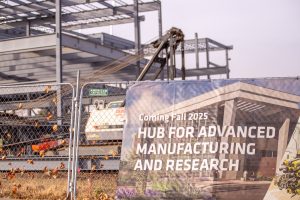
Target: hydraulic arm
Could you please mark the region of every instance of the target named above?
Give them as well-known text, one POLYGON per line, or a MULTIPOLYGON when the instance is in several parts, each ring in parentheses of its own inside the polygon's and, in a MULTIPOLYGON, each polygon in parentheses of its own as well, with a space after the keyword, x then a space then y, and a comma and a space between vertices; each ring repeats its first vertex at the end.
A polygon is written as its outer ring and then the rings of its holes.
POLYGON ((182 31, 180 29, 173 27, 167 33, 157 40, 151 43, 152 47, 156 49, 152 57, 149 61, 145 66, 142 71, 139 75, 137 79, 137 81, 142 81, 147 73, 154 64, 155 63, 159 63, 160 67, 156 70, 153 80, 157 79, 158 77, 164 69, 165 66, 167 66, 167 75, 168 79, 174 80, 176 76, 175 59, 175 52, 180 43, 181 44, 182 68, 181 66, 182 78, 184 81, 185 77, 184 54, 184 48, 183 50, 184 42, 184 35, 182 31), (165 57, 161 57, 161 56, 164 52, 165 57))

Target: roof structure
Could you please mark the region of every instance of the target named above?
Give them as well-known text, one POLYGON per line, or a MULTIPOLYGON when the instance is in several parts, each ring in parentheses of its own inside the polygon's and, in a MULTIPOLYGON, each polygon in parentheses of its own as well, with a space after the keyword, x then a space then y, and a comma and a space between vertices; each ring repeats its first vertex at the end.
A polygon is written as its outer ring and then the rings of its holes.
MULTIPOLYGON (((74 30, 111 25, 133 22, 134 14, 134 6, 131 1, 125 0, 117 0, 113 1, 109 0, 63 0, 61 3, 61 23, 64 30, 74 30)), ((46 32, 54 32, 56 7, 54 0, 2 0, 0 3, 0 20, 1 38, 8 38, 26 36, 26 26, 30 25, 30 29, 34 34, 46 32)), ((160 7, 160 0, 139 0, 139 11, 140 13, 152 11, 157 11, 160 7)), ((145 19, 142 15, 140 19, 141 20, 145 19)))
POLYGON ((224 101, 228 101, 230 100, 237 99, 237 109, 245 112, 249 112, 260 111, 266 115, 268 112, 273 114, 278 112, 278 109, 271 109, 266 106, 277 106, 283 107, 287 109, 294 109, 299 110, 300 96, 288 93, 250 84, 241 82, 237 82, 219 88, 200 95, 176 104, 172 106, 156 112, 155 114, 178 114, 185 113, 218 103, 220 106, 224 106, 224 101))

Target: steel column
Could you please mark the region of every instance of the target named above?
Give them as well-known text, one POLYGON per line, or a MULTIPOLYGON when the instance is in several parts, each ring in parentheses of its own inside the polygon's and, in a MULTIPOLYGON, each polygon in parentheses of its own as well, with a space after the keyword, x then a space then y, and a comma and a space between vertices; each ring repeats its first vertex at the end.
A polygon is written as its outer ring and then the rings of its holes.
MULTIPOLYGON (((196 63, 196 69, 199 69, 200 65, 199 64, 199 52, 198 41, 199 43, 198 38, 198 33, 195 33, 195 49, 196 63)), ((197 80, 199 80, 199 76, 197 76, 197 80)))
MULTIPOLYGON (((208 38, 205 39, 206 54, 206 58, 207 68, 211 67, 210 66, 209 50, 209 47, 208 38)), ((210 75, 207 75, 207 78, 210 79, 210 75)))
POLYGON ((61 39, 62 41, 61 20, 61 0, 56 0, 56 14, 55 18, 56 22, 56 59, 56 77, 57 83, 61 83, 62 81, 62 43, 61 39))
MULTIPOLYGON (((56 81, 58 84, 62 83, 62 39, 61 20, 61 0, 56 0, 56 14, 55 12, 56 32, 56 81)), ((61 92, 61 88, 58 88, 57 93, 57 114, 58 122, 57 120, 58 125, 61 125, 62 121, 61 119, 62 113, 62 109, 61 92)))
POLYGON ((228 80, 230 78, 229 73, 230 72, 229 67, 229 62, 228 49, 225 50, 226 58, 226 75, 228 80))
POLYGON ((29 21, 27 21, 26 28, 26 36, 28 36, 28 38, 31 34, 31 28, 30 30, 31 26, 31 22, 29 21))
POLYGON ((184 43, 184 39, 181 43, 181 59, 182 65, 181 69, 182 75, 182 80, 185 80, 186 75, 185 70, 185 54, 184 43))
POLYGON ((169 46, 170 50, 170 73, 169 73, 171 81, 172 80, 174 80, 175 76, 175 55, 174 42, 173 38, 170 38, 170 48, 169 46))
POLYGON ((170 72, 169 73, 170 68, 169 59, 170 56, 169 55, 168 48, 165 48, 166 53, 165 51, 166 55, 166 66, 167 76, 167 80, 169 80, 170 72))
MULTIPOLYGON (((139 56, 141 47, 140 34, 140 30, 139 13, 139 7, 138 0, 134 0, 134 21, 135 37, 135 51, 137 56, 139 56)), ((136 76, 138 77, 140 73, 140 62, 138 61, 136 62, 137 68, 136 76)))
MULTIPOLYGON (((162 26, 162 13, 161 2, 159 3, 158 14, 158 26, 159 38, 161 38, 163 33, 162 32, 163 27, 162 26)), ((160 79, 163 80, 164 80, 164 70, 162 70, 161 73, 160 79)), ((160 57, 163 57, 163 50, 160 54, 160 57)))

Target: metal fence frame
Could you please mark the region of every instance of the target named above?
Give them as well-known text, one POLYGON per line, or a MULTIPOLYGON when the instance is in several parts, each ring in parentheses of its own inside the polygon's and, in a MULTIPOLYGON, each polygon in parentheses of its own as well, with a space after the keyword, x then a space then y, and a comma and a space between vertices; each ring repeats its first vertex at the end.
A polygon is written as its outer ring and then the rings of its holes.
MULTIPOLYGON (((68 155, 68 163, 67 172, 68 176, 67 185, 66 191, 67 189, 67 196, 68 196, 70 192, 71 182, 71 170, 72 156, 71 151, 73 148, 72 142, 73 140, 73 129, 75 116, 74 115, 75 108, 74 107, 75 89, 73 85, 69 83, 47 83, 43 84, 31 84, 25 85, 27 84, 17 85, 11 85, 13 86, 6 85, 0 86, 0 90, 2 89, 6 89, 25 88, 47 87, 55 87, 59 88, 55 90, 59 91, 56 95, 61 97, 61 87, 64 86, 69 86, 72 91, 71 106, 70 121, 69 136, 68 155)), ((59 100, 57 100, 57 107, 61 107, 62 101, 61 103, 61 99, 59 100)), ((5 95, 5 93, 2 94, 5 95)))
MULTIPOLYGON (((78 197, 76 196, 77 190, 77 180, 79 160, 79 140, 81 132, 82 113, 83 99, 84 95, 84 91, 88 85, 102 85, 113 84, 124 85, 129 86, 131 82, 126 81, 106 82, 91 82, 83 84, 79 89, 79 83, 77 80, 77 86, 76 91, 77 91, 75 99, 74 97, 75 103, 75 115, 74 126, 75 132, 73 140, 73 147, 72 151, 73 157, 71 158, 75 161, 72 162, 71 172, 72 170, 72 176, 70 190, 71 199, 75 199, 78 197)), ((127 86, 126 91, 128 88, 127 86)))

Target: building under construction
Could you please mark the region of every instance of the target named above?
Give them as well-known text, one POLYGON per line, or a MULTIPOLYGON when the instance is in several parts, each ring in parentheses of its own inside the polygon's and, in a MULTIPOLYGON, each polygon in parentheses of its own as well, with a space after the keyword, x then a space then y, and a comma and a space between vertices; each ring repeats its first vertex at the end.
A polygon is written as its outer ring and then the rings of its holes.
MULTIPOLYGON (((33 166, 25 162, 30 158, 38 156, 40 161, 55 166, 62 162, 67 163, 68 153, 72 150, 65 148, 61 152, 55 151, 69 142, 69 130, 72 126, 74 89, 69 83, 75 84, 78 70, 81 74, 80 83, 107 81, 112 82, 156 79, 197 78, 202 77, 211 79, 215 75, 223 75, 229 79, 229 52, 233 46, 227 46, 208 38, 198 38, 196 33, 194 39, 183 39, 178 42, 166 37, 162 27, 162 10, 161 1, 156 0, 9 0, 2 0, 0 4, 0 77, 1 147, 4 158, 2 162, 10 163, 14 159, 13 166, 3 165, 0 170, 9 170, 13 167, 26 165, 27 169, 40 170, 44 168, 44 164, 33 166), (144 13, 154 12, 158 15, 152 24, 156 24, 158 32, 152 34, 159 37, 150 44, 141 44, 141 23, 146 20, 144 13), (124 23, 134 31, 134 41, 110 34, 101 32, 101 27, 116 26, 124 23), (223 56, 222 65, 213 59, 213 55, 215 51, 221 52, 223 56), (185 62, 185 54, 192 54, 193 62, 185 62), (94 28, 93 34, 83 34, 86 30, 94 28), (54 152, 46 151, 53 148, 54 152), (176 62, 176 58, 181 62, 176 62)), ((91 95, 91 90, 87 90, 82 99, 82 108, 85 112, 82 117, 86 122, 90 112, 94 107, 95 102, 102 98, 105 104, 115 101, 123 100, 125 93, 124 87, 117 84, 113 86, 103 86, 104 91, 115 91, 108 95, 91 95)), ((86 150, 79 150, 81 155, 89 157, 94 150, 94 145, 100 145, 99 141, 88 141, 84 137, 79 140, 86 150)), ((86 159, 82 157, 83 162, 82 169, 92 169, 93 163, 91 158, 86 159)), ((97 169, 118 169, 118 164, 102 166, 98 162, 97 169)), ((120 144, 122 138, 115 138, 116 144, 120 144)), ((103 154, 107 154, 108 150, 103 147, 103 154)), ((104 162, 116 162, 108 160, 104 162)))
MULTIPOLYGON (((142 53, 151 57, 151 51, 146 44, 141 44, 140 23, 147 20, 143 14, 149 12, 157 12, 156 22, 159 32, 152 34, 159 37, 163 36, 161 9, 161 2, 157 0, 138 1, 124 0, 107 1, 103 0, 70 0, 66 1, 38 0, 12 0, 0 2, 0 42, 1 84, 37 82, 73 82, 76 77, 76 71, 80 70, 83 76, 90 74, 115 61, 123 62, 119 59, 138 53, 142 53), (134 41, 105 33, 81 34, 85 30, 92 28, 123 24, 133 23, 134 33, 134 41)), ((225 74, 229 75, 228 52, 232 47, 221 44, 208 38, 197 38, 185 41, 185 53, 196 53, 206 52, 205 67, 199 65, 199 55, 195 57, 197 61, 194 67, 189 67, 186 76, 225 74), (221 66, 210 59, 210 51, 224 50, 225 65, 221 66), (201 68, 196 70, 191 68, 201 68)), ((139 72, 136 62, 115 73, 100 77, 95 77, 95 81, 135 80, 139 72)), ((138 64, 141 69, 148 59, 141 58, 138 64)))

